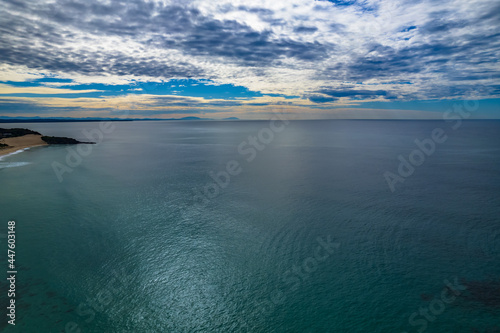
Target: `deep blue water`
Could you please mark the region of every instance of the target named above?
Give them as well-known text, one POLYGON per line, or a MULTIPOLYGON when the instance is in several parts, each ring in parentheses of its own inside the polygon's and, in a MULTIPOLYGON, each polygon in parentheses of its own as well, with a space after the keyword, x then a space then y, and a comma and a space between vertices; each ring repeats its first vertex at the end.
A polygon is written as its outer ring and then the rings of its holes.
MULTIPOLYGON (((4 313, 0 328, 1 332, 66 332, 77 326, 83 332, 452 332, 487 332, 500 324, 500 121, 466 121, 456 131, 443 121, 333 121, 294 121, 274 127, 267 121, 116 122, 98 145, 75 147, 55 146, 34 148, 0 160, 0 235, 7 233, 7 221, 16 220, 17 306, 16 326, 7 325, 4 313), (437 127, 448 137, 427 154, 413 152, 414 172, 391 189, 383 174, 398 175, 399 156, 408 161, 416 146, 415 140, 429 140, 437 127), (249 136, 257 136, 257 146, 252 148, 249 136), (58 180, 54 167, 64 171, 58 180), (219 186, 209 174, 219 178, 219 186)), ((67 136, 87 140, 83 132, 99 129, 100 123, 5 124, 1 127, 26 127, 49 135, 67 136)), ((7 304, 5 279, 0 297, 2 308, 7 304)), ((0 263, 6 272, 7 256, 2 255, 0 263)), ((2 248, 6 249, 6 238, 0 238, 2 248)))

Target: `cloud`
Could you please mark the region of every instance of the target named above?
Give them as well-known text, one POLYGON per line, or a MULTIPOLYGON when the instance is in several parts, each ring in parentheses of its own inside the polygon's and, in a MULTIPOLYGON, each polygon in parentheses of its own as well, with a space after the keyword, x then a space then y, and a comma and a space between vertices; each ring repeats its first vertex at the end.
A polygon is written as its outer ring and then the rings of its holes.
POLYGON ((338 98, 329 97, 320 95, 312 95, 308 97, 309 100, 315 103, 323 103, 332 102, 338 100, 338 98))
POLYGON ((316 32, 318 29, 317 27, 299 26, 294 28, 294 32, 299 33, 307 33, 307 34, 316 32))
MULTIPOLYGON (((242 0, 221 0, 210 2, 199 0, 178 1, 134 0, 84 0, 38 1, 1 0, 2 6, 0 29, 0 80, 39 83, 38 87, 68 89, 72 86, 95 83, 129 86, 122 93, 151 94, 142 84, 186 80, 213 82, 229 93, 217 93, 212 99, 232 100, 242 97, 257 99, 266 94, 304 97, 285 102, 302 107, 306 105, 321 107, 359 101, 467 98, 473 90, 483 98, 500 96, 497 82, 500 76, 498 57, 500 53, 500 5, 493 1, 444 0, 439 2, 400 0, 334 0, 324 1, 302 0, 256 0, 250 3, 242 0), (243 87, 247 90, 241 94, 231 87, 243 87), (35 81, 53 76, 56 81, 35 81), (394 82, 408 82, 412 84, 398 84, 394 82)), ((188 85, 165 91, 166 94, 190 94, 196 98, 196 91, 188 85)), ((103 91, 103 96, 119 93, 97 88, 103 91)), ((214 107, 225 107, 222 102, 214 102, 214 107)))
MULTIPOLYGON (((275 38, 269 30, 257 31, 246 25, 234 20, 219 20, 203 15, 198 9, 185 5, 161 5, 150 2, 134 1, 128 2, 114 1, 108 6, 95 1, 75 1, 51 3, 35 3, 27 5, 12 1, 2 20, 4 33, 0 44, 1 60, 9 64, 22 64, 32 68, 88 74, 109 73, 116 75, 133 74, 150 76, 173 77, 190 77, 203 75, 202 70, 185 62, 177 61, 173 66, 151 56, 143 56, 119 51, 109 46, 103 50, 85 51, 81 47, 60 47, 79 39, 84 39, 83 34, 131 39, 140 48, 153 48, 161 50, 176 50, 184 54, 194 56, 222 57, 234 62, 246 65, 268 66, 282 57, 311 61, 326 57, 326 47, 320 43, 299 41, 288 38, 275 38), (43 40, 43 47, 37 43, 28 43, 33 39, 43 40)), ((259 10, 249 8, 250 12, 259 14, 272 12, 261 9, 259 10)))
MULTIPOLYGON (((11 95, 24 94, 43 95, 66 94, 75 94, 75 90, 69 89, 57 89, 46 87, 14 87, 0 83, 0 95, 11 95)), ((98 92, 98 90, 92 89, 87 90, 81 90, 77 93, 89 93, 98 92)))
POLYGON ((382 96, 386 96, 388 92, 381 90, 357 90, 353 89, 339 90, 333 90, 325 89, 320 91, 321 93, 334 97, 359 97, 382 96))

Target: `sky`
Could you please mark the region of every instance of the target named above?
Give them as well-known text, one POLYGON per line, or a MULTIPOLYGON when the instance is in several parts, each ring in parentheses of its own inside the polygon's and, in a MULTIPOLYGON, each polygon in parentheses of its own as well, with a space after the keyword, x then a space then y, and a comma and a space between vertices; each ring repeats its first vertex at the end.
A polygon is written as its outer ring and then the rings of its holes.
POLYGON ((235 0, 115 0, 0 0, 0 117, 71 117, 154 118, 163 119, 189 117, 220 119, 235 117, 242 119, 268 119, 274 112, 287 113, 299 119, 439 119, 449 110, 476 100, 478 107, 470 118, 500 119, 500 2, 496 0, 260 0, 245 1, 235 0))

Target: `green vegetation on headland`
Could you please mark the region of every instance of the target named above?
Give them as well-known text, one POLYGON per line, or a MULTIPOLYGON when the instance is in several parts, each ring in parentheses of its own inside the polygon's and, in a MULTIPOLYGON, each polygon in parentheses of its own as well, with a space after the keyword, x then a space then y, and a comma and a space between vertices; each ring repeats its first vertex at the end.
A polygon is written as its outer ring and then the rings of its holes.
POLYGON ((0 128, 0 139, 5 138, 17 137, 32 134, 37 135, 41 135, 41 134, 35 131, 29 130, 30 129, 18 128, 6 129, 0 128))
MULTIPOLYGON (((48 144, 96 144, 93 142, 82 142, 72 138, 65 137, 43 136, 38 132, 32 130, 21 128, 16 128, 6 129, 0 128, 0 139, 5 139, 24 136, 27 135, 37 135, 41 136, 41 139, 48 144)), ((6 144, 0 143, 0 148, 7 148, 10 147, 6 144)))
POLYGON ((96 144, 93 142, 82 142, 71 138, 63 137, 45 136, 43 136, 40 138, 48 144, 96 144))

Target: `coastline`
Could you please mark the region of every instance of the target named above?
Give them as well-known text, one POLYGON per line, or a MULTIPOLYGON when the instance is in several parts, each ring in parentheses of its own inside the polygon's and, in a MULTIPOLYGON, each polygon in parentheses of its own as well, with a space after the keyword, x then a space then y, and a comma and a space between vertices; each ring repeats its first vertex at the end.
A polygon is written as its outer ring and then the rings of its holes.
POLYGON ((29 148, 48 145, 46 142, 41 139, 42 135, 30 134, 26 135, 17 137, 7 138, 0 139, 0 143, 8 145, 10 147, 0 149, 0 158, 10 155, 14 153, 20 152, 29 148))

